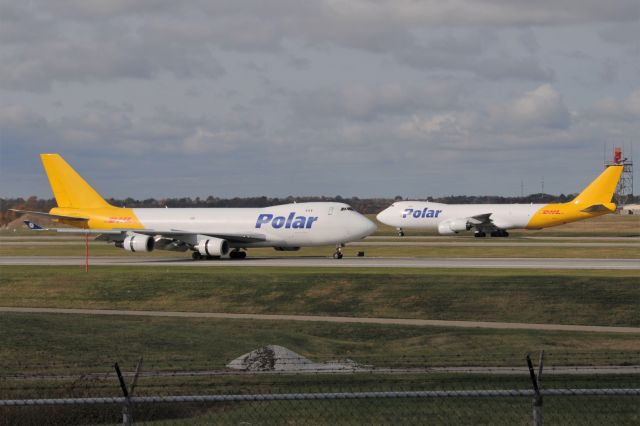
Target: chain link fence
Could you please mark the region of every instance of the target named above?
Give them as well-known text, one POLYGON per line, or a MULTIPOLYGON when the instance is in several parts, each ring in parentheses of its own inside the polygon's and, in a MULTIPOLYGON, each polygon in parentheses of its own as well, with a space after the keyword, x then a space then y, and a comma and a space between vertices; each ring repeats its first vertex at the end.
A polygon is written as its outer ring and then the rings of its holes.
MULTIPOLYGON (((518 354, 519 364, 504 354, 487 363, 457 355, 435 359, 412 357, 400 360, 370 360, 328 359, 304 364, 298 358, 271 360, 243 369, 208 364, 205 360, 146 360, 136 377, 136 362, 128 361, 122 375, 122 385, 112 363, 73 366, 54 364, 0 366, 0 425, 152 424, 156 425, 191 424, 253 425, 274 424, 301 425, 389 425, 393 424, 532 425, 535 393, 524 355, 518 354)), ((640 362, 636 359, 618 359, 615 355, 547 354, 541 381, 536 367, 544 411, 541 419, 545 425, 640 425, 640 362)))

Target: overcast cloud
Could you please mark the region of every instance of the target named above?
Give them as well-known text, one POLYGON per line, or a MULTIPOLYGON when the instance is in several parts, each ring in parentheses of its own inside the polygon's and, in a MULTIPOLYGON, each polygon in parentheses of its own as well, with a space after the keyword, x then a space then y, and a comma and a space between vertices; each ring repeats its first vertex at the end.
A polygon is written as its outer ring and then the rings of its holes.
POLYGON ((59 152, 106 197, 343 195, 364 197, 401 195, 415 197, 455 194, 519 195, 522 180, 526 193, 539 192, 542 178, 548 193, 569 193, 579 191, 602 167, 604 146, 623 145, 628 152, 640 134, 640 3, 636 0, 546 0, 528 3, 504 0, 321 0, 217 1, 112 0, 0 1, 0 196, 51 196, 37 155, 41 152, 59 152))

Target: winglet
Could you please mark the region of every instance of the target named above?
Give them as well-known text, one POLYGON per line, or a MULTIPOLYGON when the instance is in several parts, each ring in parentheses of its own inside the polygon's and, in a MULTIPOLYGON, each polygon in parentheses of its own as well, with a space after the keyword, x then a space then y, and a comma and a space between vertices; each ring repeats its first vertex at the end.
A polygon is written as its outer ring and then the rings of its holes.
POLYGON ((40 154, 41 159, 57 203, 59 207, 78 208, 98 208, 111 207, 59 154, 40 154))

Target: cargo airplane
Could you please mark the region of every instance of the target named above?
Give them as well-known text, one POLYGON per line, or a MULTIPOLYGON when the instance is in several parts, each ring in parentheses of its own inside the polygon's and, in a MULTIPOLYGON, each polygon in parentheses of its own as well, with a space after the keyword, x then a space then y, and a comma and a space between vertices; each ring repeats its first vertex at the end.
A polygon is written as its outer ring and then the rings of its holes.
POLYGON ((404 235, 404 229, 426 229, 435 230, 442 235, 450 235, 473 229, 476 237, 484 237, 488 234, 494 237, 507 237, 509 229, 525 229, 536 230, 604 215, 616 211, 616 205, 612 201, 613 194, 620 178, 623 169, 623 165, 613 165, 606 168, 596 179, 571 201, 566 203, 538 204, 447 204, 419 201, 398 201, 377 215, 380 222, 397 228, 400 236, 404 235))
MULTIPOLYGON (((110 205, 58 154, 41 154, 41 159, 58 206, 47 213, 18 210, 13 211, 51 218, 74 228, 55 228, 60 232, 74 232, 97 235, 96 240, 112 242, 118 247, 131 252, 149 252, 155 249, 181 252, 192 251, 193 260, 218 258, 227 255, 239 259, 247 257, 245 249, 255 247, 271 247, 283 251, 294 251, 306 246, 337 245, 333 257, 338 259, 343 257, 341 249, 344 243, 361 239, 373 233, 376 229, 375 224, 346 204, 330 202, 295 203, 262 208, 122 208, 110 205)), ((33 229, 38 225, 27 225, 33 229)))

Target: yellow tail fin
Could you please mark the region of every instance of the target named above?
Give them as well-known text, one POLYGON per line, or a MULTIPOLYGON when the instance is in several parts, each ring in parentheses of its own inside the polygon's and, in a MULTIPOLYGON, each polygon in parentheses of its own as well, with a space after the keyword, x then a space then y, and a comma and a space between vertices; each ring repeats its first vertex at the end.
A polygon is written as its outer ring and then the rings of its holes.
POLYGON ((41 154, 40 157, 47 175, 58 206, 64 208, 97 208, 112 207, 58 154, 41 154))
POLYGON ((623 170, 623 166, 621 165, 608 166, 589 186, 588 186, 577 196, 573 199, 572 203, 588 206, 599 204, 606 205, 611 203, 615 190, 623 170))

